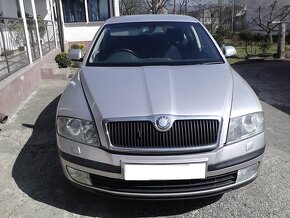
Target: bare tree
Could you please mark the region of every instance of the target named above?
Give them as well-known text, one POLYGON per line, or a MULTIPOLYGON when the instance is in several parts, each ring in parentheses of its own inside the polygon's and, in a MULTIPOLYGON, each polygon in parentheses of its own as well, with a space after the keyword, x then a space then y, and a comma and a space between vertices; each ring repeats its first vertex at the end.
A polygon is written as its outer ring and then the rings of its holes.
POLYGON ((218 6, 216 7, 210 8, 209 10, 211 19, 210 30, 211 33, 215 33, 216 28, 218 27, 219 22, 220 18, 219 20, 220 7, 218 6))
POLYGON ((187 8, 186 10, 188 0, 179 0, 177 6, 177 13, 180 14, 186 14, 187 10, 187 8))
POLYGON ((177 13, 176 12, 176 0, 173 0, 173 14, 177 13))
POLYGON ((123 15, 130 15, 139 14, 143 11, 140 9, 144 8, 142 6, 142 1, 140 0, 120 0, 120 13, 123 15))
POLYGON ((275 28, 280 24, 278 23, 273 23, 273 21, 282 21, 286 19, 286 18, 290 13, 290 5, 288 5, 280 7, 278 5, 278 0, 274 0, 272 4, 269 6, 264 8, 260 5, 258 9, 258 14, 257 16, 253 18, 253 22, 263 30, 267 34, 267 38, 271 44, 273 42, 272 33, 275 28))
POLYGON ((145 0, 145 8, 146 8, 148 13, 155 14, 164 13, 164 9, 165 11, 169 5, 171 0, 145 0))

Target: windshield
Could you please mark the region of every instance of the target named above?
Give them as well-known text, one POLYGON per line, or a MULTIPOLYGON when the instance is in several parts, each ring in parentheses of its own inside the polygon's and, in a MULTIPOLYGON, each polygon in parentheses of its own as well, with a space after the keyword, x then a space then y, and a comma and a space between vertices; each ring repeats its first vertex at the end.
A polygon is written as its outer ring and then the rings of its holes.
POLYGON ((146 22, 142 23, 132 23, 112 24, 104 26, 90 53, 87 65, 92 66, 137 66, 160 65, 204 64, 209 63, 224 63, 222 58, 210 37, 199 23, 179 22, 146 22))

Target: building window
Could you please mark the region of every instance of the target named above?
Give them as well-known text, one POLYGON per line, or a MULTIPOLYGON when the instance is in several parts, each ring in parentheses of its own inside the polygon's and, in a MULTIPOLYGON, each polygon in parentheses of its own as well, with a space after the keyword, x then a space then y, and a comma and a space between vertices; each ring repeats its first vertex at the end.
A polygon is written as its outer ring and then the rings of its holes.
POLYGON ((63 11, 64 15, 64 22, 84 22, 86 21, 85 16, 85 11, 84 0, 62 0, 63 11))
POLYGON ((109 0, 62 0, 63 11, 64 17, 64 22, 68 23, 71 22, 86 22, 85 2, 83 1, 87 1, 88 11, 87 10, 89 20, 90 22, 99 21, 103 21, 109 18, 110 17, 109 8, 109 0))
POLYGON ((109 0, 87 0, 88 5, 88 9, 89 21, 101 21, 105 20, 109 18, 109 0))

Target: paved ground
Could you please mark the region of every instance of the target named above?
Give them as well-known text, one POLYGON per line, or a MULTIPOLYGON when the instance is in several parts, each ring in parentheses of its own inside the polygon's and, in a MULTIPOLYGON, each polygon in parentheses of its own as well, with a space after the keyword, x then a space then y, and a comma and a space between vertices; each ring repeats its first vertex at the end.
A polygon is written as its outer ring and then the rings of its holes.
POLYGON ((262 101, 266 118, 267 148, 260 176, 255 182, 243 188, 226 194, 220 199, 208 199, 204 200, 155 202, 118 200, 103 197, 80 190, 67 183, 61 171, 55 144, 54 127, 54 118, 58 97, 64 88, 65 82, 61 81, 52 81, 44 82, 41 86, 19 109, 2 128, 0 135, 0 210, 1 217, 74 217, 85 216, 108 217, 154 217, 158 216, 185 217, 290 217, 290 100, 290 62, 274 62, 270 63, 245 64, 234 66, 248 81, 252 85, 262 101))

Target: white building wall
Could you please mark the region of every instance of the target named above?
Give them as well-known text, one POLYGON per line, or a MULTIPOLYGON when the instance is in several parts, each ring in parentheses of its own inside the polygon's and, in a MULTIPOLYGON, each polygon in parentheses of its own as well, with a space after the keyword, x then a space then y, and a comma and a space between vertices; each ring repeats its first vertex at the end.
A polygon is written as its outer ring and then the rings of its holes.
POLYGON ((70 42, 91 41, 98 30, 102 24, 103 23, 91 25, 89 24, 83 23, 81 24, 65 24, 64 32, 65 40, 65 41, 70 42))
MULTIPOLYGON (((64 40, 67 42, 76 42, 91 41, 101 26, 101 25, 105 22, 102 21, 98 22, 91 22, 85 23, 87 22, 77 23, 65 23, 63 24, 64 36, 64 40)), ((119 7, 119 0, 109 0, 111 1, 110 5, 111 15, 118 16, 120 16, 119 7)), ((63 21, 63 12, 62 7, 61 5, 61 9, 62 23, 63 21)))

